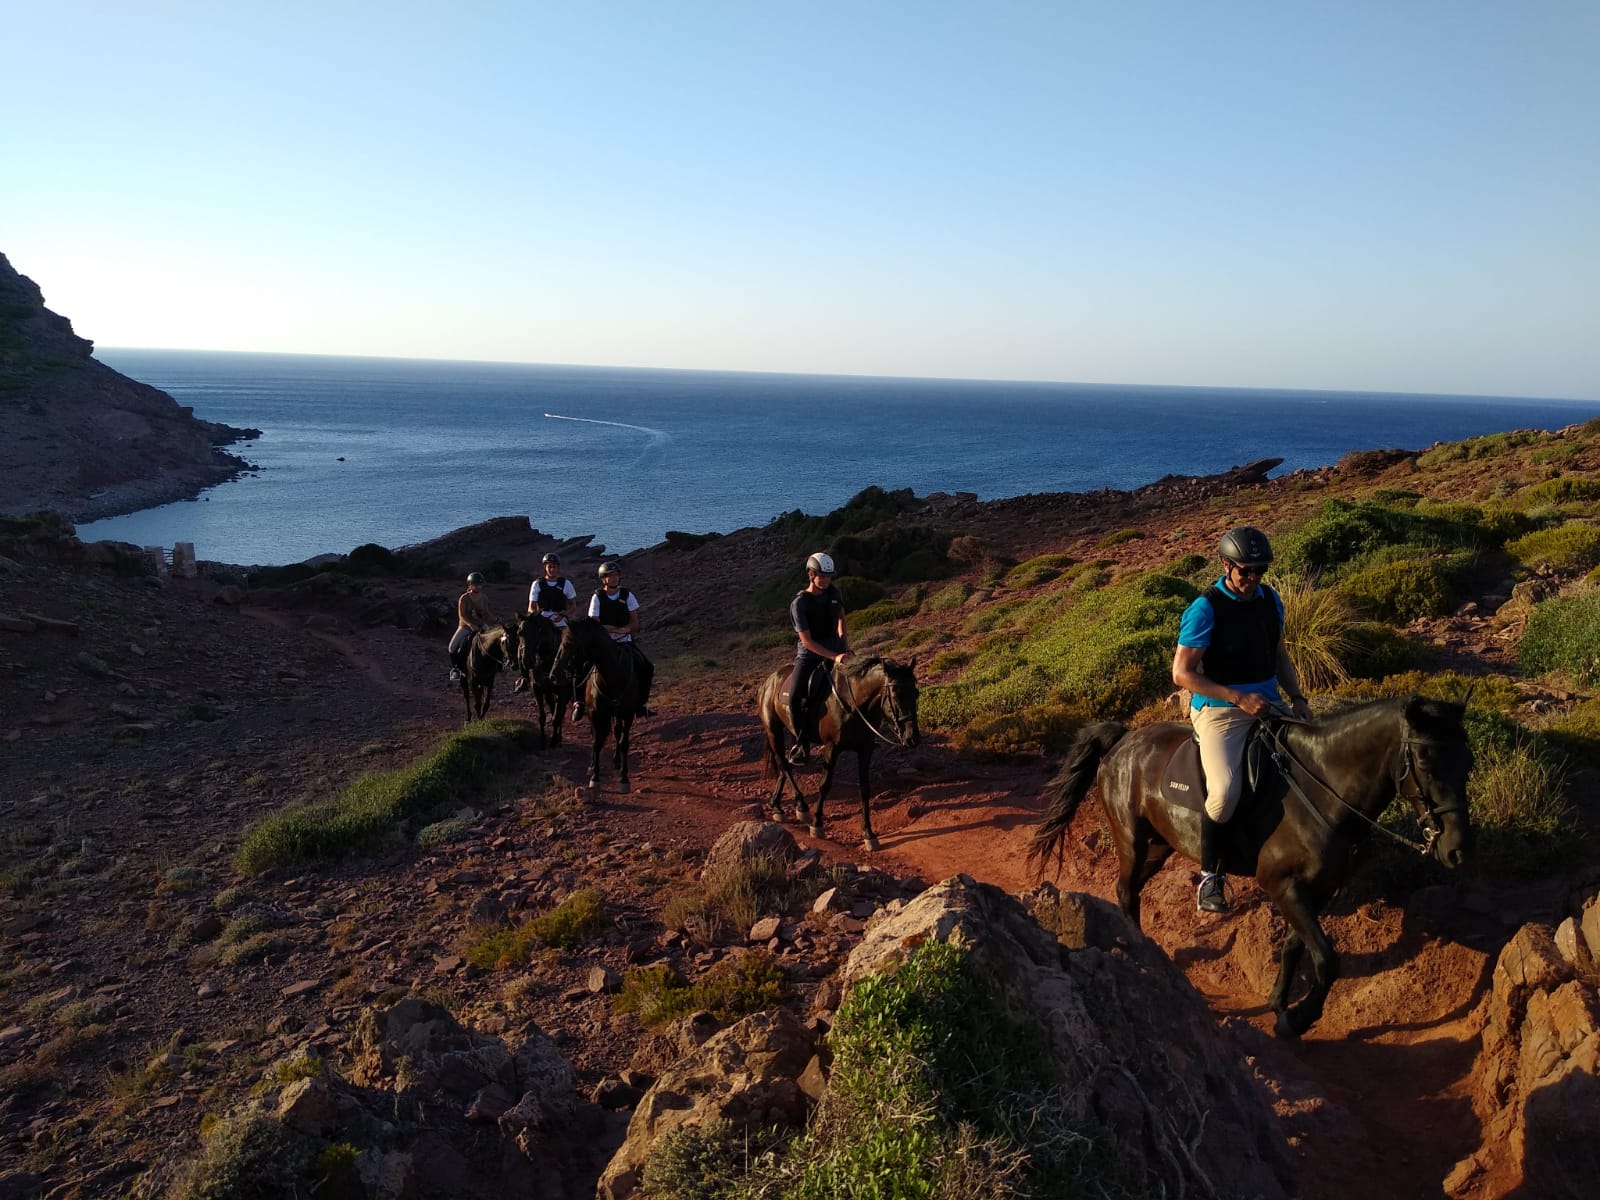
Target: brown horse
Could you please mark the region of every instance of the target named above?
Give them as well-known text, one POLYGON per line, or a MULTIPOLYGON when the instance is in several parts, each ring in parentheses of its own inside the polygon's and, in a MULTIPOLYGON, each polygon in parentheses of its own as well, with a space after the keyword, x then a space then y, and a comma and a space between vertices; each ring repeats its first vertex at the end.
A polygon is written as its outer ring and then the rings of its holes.
POLYGON ((566 710, 574 696, 570 680, 559 684, 550 675, 561 640, 561 630, 548 618, 536 611, 519 616, 515 633, 516 646, 512 661, 520 673, 515 689, 520 692, 531 686, 537 704, 541 746, 560 747, 566 710), (550 731, 546 736, 547 719, 550 731))
MULTIPOLYGON (((1232 874, 1253 875, 1290 926, 1270 1000, 1279 1037, 1298 1037, 1319 1017, 1339 967, 1335 951, 1317 916, 1346 879, 1353 847, 1376 827, 1378 817, 1398 794, 1411 805, 1426 835, 1424 843, 1407 843, 1450 867, 1460 866, 1471 849, 1465 784, 1473 761, 1462 723, 1464 705, 1414 698, 1363 703, 1309 725, 1269 725, 1277 770, 1264 770, 1254 796, 1246 797, 1223 831, 1223 869, 1232 874), (1314 978, 1307 997, 1290 1008, 1288 994, 1302 956, 1309 950, 1314 978)), ((1059 866, 1069 823, 1091 786, 1096 784, 1119 860, 1118 901, 1124 913, 1138 925, 1140 890, 1174 850, 1198 862, 1201 799, 1196 789, 1165 788, 1176 753, 1192 735, 1190 726, 1164 722, 1132 731, 1114 722, 1082 729, 1063 768, 1047 787, 1046 818, 1031 840, 1030 859, 1043 869, 1053 855, 1059 866)))
POLYGON ((618 792, 630 792, 628 764, 632 725, 641 696, 634 655, 627 644, 615 642, 597 619, 580 618, 570 621, 563 632, 551 667, 550 678, 557 687, 573 688, 573 681, 586 665, 591 667, 584 692, 585 706, 592 728, 592 755, 587 787, 598 789, 600 756, 607 738, 615 735, 614 765, 619 771, 618 792))
POLYGON ((466 723, 470 724, 474 717, 484 718, 490 707, 496 673, 509 662, 511 649, 509 636, 504 628, 495 626, 473 636, 467 644, 461 686, 466 705, 466 723))
POLYGON ((823 754, 824 776, 818 791, 814 815, 809 809, 787 758, 787 739, 796 735, 786 688, 793 667, 780 668, 766 678, 758 694, 758 714, 765 732, 767 765, 777 771, 777 786, 769 802, 774 814, 782 820, 781 801, 786 782, 795 791, 795 819, 808 823, 811 836, 824 838, 823 804, 829 792, 839 755, 847 750, 855 752, 859 774, 864 849, 875 852, 880 846, 870 823, 870 768, 872 755, 877 742, 913 748, 920 740, 917 711, 918 691, 913 668, 873 657, 832 669, 832 688, 818 722, 818 742, 823 754))

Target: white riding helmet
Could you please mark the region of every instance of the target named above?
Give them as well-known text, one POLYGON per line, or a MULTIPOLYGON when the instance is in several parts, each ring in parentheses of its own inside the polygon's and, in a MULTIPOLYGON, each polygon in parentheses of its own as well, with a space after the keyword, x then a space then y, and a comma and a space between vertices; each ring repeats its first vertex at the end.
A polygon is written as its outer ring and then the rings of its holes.
POLYGON ((806 566, 807 571, 832 576, 836 573, 834 560, 827 552, 818 552, 813 554, 807 559, 806 566))

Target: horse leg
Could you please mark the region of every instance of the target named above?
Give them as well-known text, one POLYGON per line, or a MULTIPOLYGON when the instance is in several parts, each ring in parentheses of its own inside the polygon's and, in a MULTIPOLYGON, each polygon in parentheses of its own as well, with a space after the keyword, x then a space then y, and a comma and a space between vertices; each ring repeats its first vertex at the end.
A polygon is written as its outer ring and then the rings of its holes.
POLYGON ((1337 954, 1316 917, 1320 905, 1313 902, 1303 883, 1291 880, 1273 900, 1290 925, 1292 935, 1297 935, 1310 956, 1312 965, 1312 985, 1309 993, 1299 1004, 1278 1011, 1275 1031, 1280 1038, 1293 1039, 1303 1033, 1321 1016, 1327 996, 1338 973, 1337 954))
POLYGON ((869 852, 876 852, 881 847, 871 825, 870 814, 870 764, 872 753, 870 748, 857 752, 859 783, 862 810, 863 848, 869 852))
POLYGON ((1268 1003, 1270 1008, 1281 1016, 1287 1008, 1288 995, 1303 955, 1304 943, 1298 934, 1292 930, 1288 934, 1282 948, 1280 959, 1280 967, 1275 984, 1269 996, 1268 1003))
POLYGON ((620 773, 618 791, 622 793, 630 792, 628 761, 631 738, 631 726, 633 718, 629 716, 617 717, 615 761, 620 773))
POLYGON ((1126 858, 1119 854, 1119 876, 1117 888, 1119 906, 1135 927, 1140 927, 1140 896, 1145 885, 1160 869, 1172 852, 1170 845, 1152 840, 1147 832, 1137 833, 1126 858))
POLYGON ((549 745, 553 748, 559 748, 562 742, 563 725, 567 709, 570 705, 570 698, 564 695, 563 691, 557 690, 552 693, 554 706, 551 735, 549 745))
POLYGON ((600 758, 609 729, 610 721, 602 718, 591 710, 590 714, 592 731, 592 745, 591 764, 587 785, 590 790, 598 790, 600 758))
POLYGON ((461 683, 461 688, 465 705, 465 714, 464 725, 470 725, 474 713, 471 681, 464 672, 461 683))
POLYGON ((820 839, 825 838, 825 830, 823 812, 823 805, 831 786, 840 751, 837 745, 827 747, 825 755, 825 767, 824 776, 820 784, 809 828, 811 835, 820 839))

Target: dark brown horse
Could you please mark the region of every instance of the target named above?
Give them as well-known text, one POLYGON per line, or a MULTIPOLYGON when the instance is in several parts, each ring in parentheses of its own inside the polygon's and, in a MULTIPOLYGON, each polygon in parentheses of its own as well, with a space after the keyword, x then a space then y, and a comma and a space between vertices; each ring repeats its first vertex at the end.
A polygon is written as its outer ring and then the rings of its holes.
POLYGON ((608 737, 615 737, 613 762, 619 773, 618 792, 630 792, 628 764, 632 725, 641 696, 634 655, 626 644, 614 642, 597 619, 579 618, 569 622, 560 639, 549 677, 559 687, 573 688, 573 682, 586 667, 591 667, 584 690, 585 706, 592 728, 592 757, 587 787, 598 789, 600 754, 608 737))
POLYGON ((787 685, 793 667, 780 668, 767 677, 759 691, 758 712, 766 737, 767 765, 777 771, 777 785, 769 803, 775 815, 782 820, 781 801, 786 782, 795 792, 795 819, 808 823, 811 836, 824 838, 823 804, 829 792, 839 755, 846 750, 855 752, 859 774, 864 849, 875 852, 880 846, 870 823, 870 764, 876 744, 914 747, 920 740, 917 711, 918 691, 913 668, 873 657, 833 668, 832 688, 818 722, 818 743, 823 755, 824 776, 818 790, 814 814, 808 808, 787 757, 788 739, 795 735, 787 685))
POLYGON ((461 686, 466 705, 466 723, 470 723, 474 717, 483 718, 490 708, 495 678, 501 668, 507 665, 510 657, 510 639, 505 628, 495 626, 473 636, 467 645, 462 672, 461 686))
POLYGON ((551 672, 561 641, 561 630, 550 620, 537 611, 520 615, 516 625, 513 664, 520 673, 516 687, 519 692, 531 687, 537 706, 541 746, 560 747, 566 711, 574 696, 570 680, 558 682, 552 678, 551 672), (547 719, 550 724, 547 738, 547 719))
MULTIPOLYGON (((1264 770, 1256 794, 1245 798, 1223 830, 1223 867, 1230 874, 1253 875, 1289 924, 1279 971, 1269 998, 1279 1037, 1298 1037, 1319 1017, 1338 968, 1336 953, 1317 917, 1347 876, 1352 848, 1377 827, 1377 818, 1398 794, 1411 805, 1427 837, 1423 843, 1407 843, 1450 867, 1460 866, 1472 848, 1465 787, 1473 759, 1462 724, 1463 705, 1414 698, 1363 703, 1309 725, 1283 724, 1269 727, 1280 768, 1264 770), (1306 997, 1291 1008, 1288 1001, 1292 981, 1305 951, 1309 951, 1314 979, 1306 997)), ((1082 729, 1063 768, 1047 788, 1046 818, 1031 840, 1030 859, 1043 868, 1053 856, 1059 865, 1068 827, 1081 801, 1096 783, 1119 860, 1118 901, 1126 916, 1139 923, 1139 892, 1173 851, 1198 862, 1201 795, 1164 788, 1176 752, 1192 734, 1190 726, 1163 722, 1131 732, 1119 723, 1102 723, 1082 729)))

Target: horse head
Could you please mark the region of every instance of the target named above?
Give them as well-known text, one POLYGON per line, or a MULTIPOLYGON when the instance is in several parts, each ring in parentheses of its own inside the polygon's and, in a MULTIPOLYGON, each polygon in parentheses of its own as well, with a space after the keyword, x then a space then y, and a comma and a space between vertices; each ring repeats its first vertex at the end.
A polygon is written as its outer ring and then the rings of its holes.
POLYGON ((1397 790, 1411 805, 1425 833, 1432 854, 1446 867, 1460 867, 1471 852, 1473 836, 1468 813, 1467 782, 1474 760, 1463 725, 1464 705, 1412 697, 1403 710, 1404 727, 1396 778, 1397 790))
POLYGON ((916 746, 920 740, 917 709, 918 690, 912 668, 874 657, 849 665, 843 673, 849 706, 862 712, 870 728, 884 741, 908 747, 916 746), (872 719, 874 709, 878 720, 872 719))
POLYGON ((549 679, 558 686, 565 686, 572 682, 592 657, 592 638, 595 633, 605 636, 598 622, 588 618, 578 618, 568 622, 561 631, 558 643, 550 663, 549 679))
POLYGON ((532 611, 520 616, 517 623, 516 649, 517 653, 515 660, 520 669, 535 674, 546 673, 552 664, 560 639, 560 630, 542 613, 532 611))

